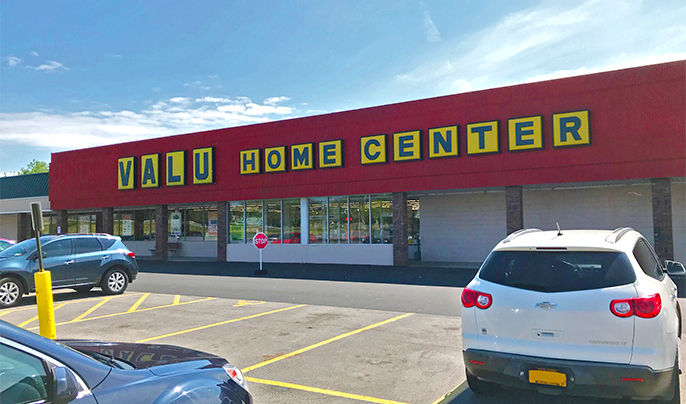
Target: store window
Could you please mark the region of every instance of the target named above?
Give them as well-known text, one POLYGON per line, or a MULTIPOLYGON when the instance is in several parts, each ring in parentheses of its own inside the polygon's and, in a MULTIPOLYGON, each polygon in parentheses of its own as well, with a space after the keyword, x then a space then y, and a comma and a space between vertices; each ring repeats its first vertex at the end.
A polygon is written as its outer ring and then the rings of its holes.
POLYGON ((300 199, 287 199, 282 201, 283 207, 282 215, 283 231, 283 244, 301 244, 301 232, 300 228, 301 222, 301 218, 300 199))
POLYGON ((44 213, 43 218, 43 223, 44 225, 42 230, 42 234, 51 234, 49 235, 57 234, 57 216, 53 215, 45 215, 44 213))
POLYGON ((242 201, 237 201, 235 202, 230 202, 230 222, 229 227, 230 239, 230 243, 240 243, 244 242, 245 218, 245 203, 242 201))
POLYGON ((370 243, 369 222, 369 196, 365 195, 349 196, 349 209, 350 213, 349 217, 350 227, 350 243, 370 243))
POLYGON ((329 241, 330 244, 335 244, 348 243, 348 224, 349 220, 348 213, 348 201, 346 196, 328 197, 328 219, 329 241))
POLYGON ((328 243, 327 234, 328 236, 327 221, 327 198, 323 197, 319 197, 315 198, 308 198, 309 212, 309 236, 310 238, 309 243, 316 244, 328 243))
POLYGON ((218 232, 218 214, 216 209, 211 209, 211 208, 207 210, 207 218, 206 225, 204 231, 204 240, 209 241, 213 240, 217 240, 218 232))
POLYGON ((122 240, 126 241, 130 240, 134 240, 134 211, 125 211, 123 212, 114 212, 114 235, 120 236, 122 240))
POLYGON ((274 201, 265 201, 266 213, 266 217, 265 232, 270 243, 275 244, 281 244, 281 217, 282 209, 280 200, 276 200, 274 201))
POLYGON ((407 199, 408 229, 408 245, 419 245, 419 238, 420 230, 419 226, 420 222, 420 211, 419 209, 420 205, 418 199, 407 199))
POLYGON ((391 196, 388 194, 371 195, 371 213, 372 235, 372 243, 392 243, 392 203, 391 196))
POLYGON ((76 215, 68 215, 68 227, 67 232, 70 233, 78 233, 79 231, 78 220, 78 216, 76 215))
POLYGON ((259 201, 246 201, 246 242, 251 242, 255 234, 263 231, 262 202, 261 200, 259 201))
POLYGON ((168 228, 169 236, 174 238, 192 241, 209 241, 217 239, 217 210, 213 207, 180 207, 169 210, 168 217, 168 228))

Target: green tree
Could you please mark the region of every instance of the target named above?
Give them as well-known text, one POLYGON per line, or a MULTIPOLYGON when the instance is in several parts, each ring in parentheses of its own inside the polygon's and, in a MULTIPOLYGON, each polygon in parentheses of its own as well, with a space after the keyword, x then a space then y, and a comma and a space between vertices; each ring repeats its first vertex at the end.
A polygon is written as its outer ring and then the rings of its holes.
POLYGON ((28 163, 26 167, 20 169, 18 172, 19 175, 31 174, 49 172, 49 164, 46 162, 33 159, 32 161, 28 163))

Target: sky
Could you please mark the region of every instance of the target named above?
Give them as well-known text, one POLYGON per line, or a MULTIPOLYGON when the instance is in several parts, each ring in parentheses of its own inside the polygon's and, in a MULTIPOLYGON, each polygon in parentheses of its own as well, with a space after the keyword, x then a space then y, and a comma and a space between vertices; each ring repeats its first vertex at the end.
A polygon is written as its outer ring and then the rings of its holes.
POLYGON ((0 3, 0 175, 14 173, 33 159, 50 161, 50 153, 108 144, 334 112, 503 86, 677 60, 686 60, 686 0, 491 1, 477 0, 276 1, 210 1, 152 0, 140 1, 70 0, 60 1, 4 0, 0 3))

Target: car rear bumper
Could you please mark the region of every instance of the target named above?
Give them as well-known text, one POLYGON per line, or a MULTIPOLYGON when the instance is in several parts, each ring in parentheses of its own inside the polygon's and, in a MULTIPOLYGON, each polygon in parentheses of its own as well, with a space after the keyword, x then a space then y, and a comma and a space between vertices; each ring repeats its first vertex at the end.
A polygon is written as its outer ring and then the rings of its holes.
POLYGON ((468 349, 463 351, 464 363, 470 374, 484 380, 506 386, 534 390, 544 393, 613 398, 647 398, 670 399, 674 391, 672 383, 677 368, 660 371, 655 371, 646 366, 639 366, 592 362, 552 359, 479 350, 468 349), (529 383, 529 370, 552 370, 564 373, 566 377, 566 387, 560 387, 529 383))

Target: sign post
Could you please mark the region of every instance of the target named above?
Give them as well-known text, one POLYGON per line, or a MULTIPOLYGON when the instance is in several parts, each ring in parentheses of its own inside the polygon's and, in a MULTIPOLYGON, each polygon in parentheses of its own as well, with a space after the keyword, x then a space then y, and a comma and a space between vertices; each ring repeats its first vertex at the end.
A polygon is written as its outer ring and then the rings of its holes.
POLYGON ((42 248, 40 240, 43 224, 42 211, 40 202, 32 202, 31 206, 32 226, 35 232, 36 238, 37 256, 39 267, 39 271, 34 273, 34 277, 40 334, 41 336, 52 339, 56 339, 56 333, 54 313, 53 298, 50 272, 44 270, 42 248))
POLYGON ((255 247, 259 250, 259 270, 256 270, 255 273, 257 275, 267 274, 267 270, 263 270, 262 261, 262 251, 268 243, 268 239, 266 235, 261 232, 257 232, 253 238, 253 243, 255 247))

